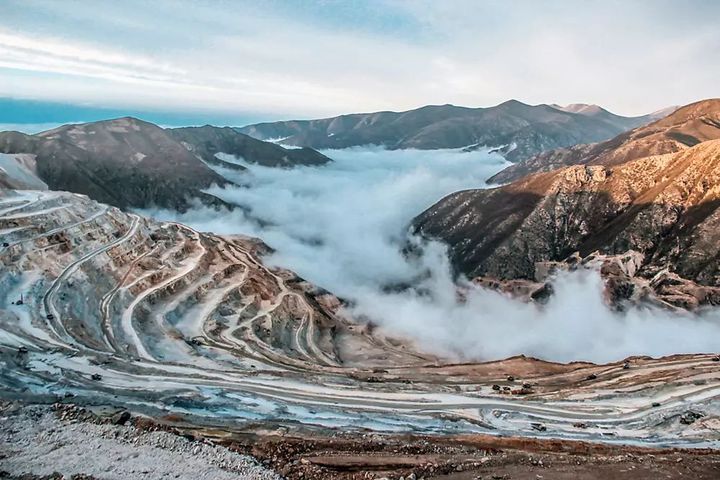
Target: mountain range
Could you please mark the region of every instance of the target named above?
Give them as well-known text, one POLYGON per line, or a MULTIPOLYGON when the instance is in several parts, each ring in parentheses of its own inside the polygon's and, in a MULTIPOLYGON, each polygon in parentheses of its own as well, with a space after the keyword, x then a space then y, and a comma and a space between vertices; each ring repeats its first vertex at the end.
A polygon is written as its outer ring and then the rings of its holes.
MULTIPOLYGON (((450 309, 434 299, 439 292, 422 279, 413 295, 392 295, 388 287, 371 302, 426 334, 413 341, 406 327, 398 330, 287 269, 263 263, 272 249, 258 238, 204 233, 174 221, 158 221, 124 210, 155 205, 183 211, 197 200, 222 204, 204 190, 228 182, 220 173, 254 164, 269 168, 314 167, 333 161, 313 148, 287 148, 247 136, 235 129, 210 126, 166 129, 130 117, 63 127, 33 135, 0 132, 0 385, 5 426, 0 443, 12 446, 3 467, 21 456, 28 464, 53 453, 49 466, 66 457, 79 466, 72 448, 81 432, 97 458, 152 475, 152 459, 137 467, 138 451, 154 459, 161 444, 177 454, 166 466, 188 456, 205 458, 214 465, 237 465, 224 454, 206 453, 227 443, 260 458, 286 478, 345 480, 358 477, 426 478, 459 474, 463 478, 508 478, 501 467, 526 465, 530 476, 557 468, 563 474, 582 456, 584 468, 612 473, 632 471, 647 451, 665 451, 667 470, 655 469, 642 478, 671 477, 680 470, 697 472, 700 457, 708 473, 693 478, 715 478, 717 460, 706 447, 718 437, 720 381, 714 318, 637 309, 626 315, 583 316, 603 308, 574 290, 569 310, 492 302, 492 295, 472 296, 465 281, 449 285, 450 309), (446 330, 467 346, 468 357, 436 348, 446 330), (670 336, 669 351, 639 351, 647 337, 650 343, 670 336), (525 335, 509 358, 497 346, 511 337, 525 335), (585 357, 594 346, 614 352, 600 361, 585 357), (176 436, 138 441, 138 432, 176 436), (609 458, 631 458, 612 470, 606 468, 609 458), (466 324, 457 310, 472 308, 466 324), (532 357, 564 354, 550 362, 532 357), (568 316, 569 322, 550 321, 554 315, 568 316), (437 324, 422 320, 435 312, 437 324)), ((446 243, 453 268, 477 284, 532 301, 546 302, 561 270, 598 269, 603 278, 607 303, 619 309, 634 301, 682 311, 720 303, 720 100, 708 100, 681 108, 663 119, 623 132, 607 141, 567 148, 576 155, 567 161, 539 162, 558 151, 534 157, 541 168, 500 187, 454 192, 413 219, 411 232, 446 243)), ((599 107, 575 106, 547 108, 574 120, 557 129, 575 126, 576 117, 608 116, 599 107)), ((368 255, 354 255, 353 261, 384 261, 369 241, 368 255)), ((183 469, 191 479, 208 468, 196 462, 183 469)), ((309 208, 327 228, 347 228, 309 208)), ((10 478, 29 478, 23 465, 16 462, 10 478)), ((272 193, 261 199, 277 209, 272 193)), ((240 470, 221 471, 235 479, 240 470)))
MULTIPOLYGON (((240 164, 218 158, 215 153, 226 153, 230 158, 238 157, 248 162, 267 166, 288 167, 296 165, 317 165, 331 160, 313 149, 287 149, 275 144, 256 140, 233 129, 208 126, 195 128, 164 129, 151 123, 129 117, 83 124, 71 124, 34 135, 27 135, 17 132, 0 132, 0 152, 24 159, 22 167, 43 181, 51 190, 64 190, 87 195, 95 200, 122 208, 141 208, 153 206, 185 210, 196 197, 211 205, 222 202, 202 191, 213 185, 224 185, 228 181, 211 169, 209 163, 235 169, 244 169, 240 164)), ((14 187, 7 178, 3 181, 6 187, 14 187)))
POLYGON ((490 183, 505 183, 516 180, 531 173, 548 171, 565 166, 578 164, 601 165, 614 165, 645 156, 676 152, 695 145, 706 140, 718 138, 720 126, 720 99, 712 99, 691 104, 676 110, 672 113, 646 126, 642 126, 604 142, 592 144, 583 144, 547 151, 514 164, 489 179, 490 183))
MULTIPOLYGON (((720 303, 716 288, 720 286, 719 248, 720 208, 720 100, 714 99, 691 104, 658 121, 597 145, 574 147, 570 163, 577 164, 527 176, 499 188, 461 191, 447 196, 418 216, 413 223, 415 231, 429 238, 439 239, 448 245, 451 261, 456 270, 472 278, 485 277, 503 280, 523 279, 538 280, 546 269, 547 262, 572 261, 599 254, 604 256, 639 254, 631 276, 646 280, 653 289, 667 290, 668 281, 676 287, 663 300, 684 307, 707 303, 720 303)), ((553 168, 549 162, 543 168, 553 168)), ((543 158, 558 154, 547 153, 543 158)))
POLYGON ((451 105, 426 106, 403 112, 382 112, 353 114, 315 120, 296 120, 255 124, 238 129, 242 132, 259 139, 280 141, 284 144, 325 149, 335 149, 366 145, 378 145, 390 149, 443 149, 488 147, 497 149, 510 161, 515 162, 554 148, 606 140, 635 127, 646 124, 670 112, 664 111, 637 117, 625 117, 614 114, 596 105, 576 104, 565 107, 544 104, 532 106, 513 99, 495 106, 487 108, 470 108, 451 105))
MULTIPOLYGON (((267 135, 285 135, 292 124, 301 130, 283 142, 302 143, 301 138, 313 139, 323 129, 325 141, 361 144, 382 134, 387 148, 425 148, 466 145, 470 140, 499 148, 509 158, 566 142, 571 146, 551 149, 523 159, 489 180, 509 183, 503 187, 454 192, 419 215, 413 222, 414 232, 447 243, 454 270, 478 281, 545 281, 551 264, 601 256, 605 260, 629 255, 637 265, 629 270, 624 260, 619 263, 625 279, 614 279, 628 298, 645 289, 635 288, 641 280, 664 303, 684 307, 720 302, 720 279, 715 222, 719 221, 717 185, 720 180, 720 99, 710 99, 675 109, 670 115, 651 122, 653 116, 622 118, 597 106, 581 104, 529 106, 513 100, 485 110, 449 106, 429 107, 403 113, 358 114, 317 121, 264 124, 267 135), (605 141, 573 145, 579 137, 610 135, 613 130, 622 132, 605 141)), ((204 192, 210 187, 229 183, 216 168, 243 170, 245 162, 275 168, 322 165, 333 160, 310 147, 290 148, 248 136, 258 134, 260 126, 237 128, 206 126, 168 129, 130 117, 98 122, 66 125, 34 135, 11 132, 0 132, 0 185, 5 188, 64 190, 87 195, 97 201, 122 208, 162 207, 184 211, 199 199, 209 205, 225 205, 221 200, 204 192)))
MULTIPOLYGON (((0 132, 0 153, 13 156, 14 161, 2 161, 9 168, 23 172, 23 178, 32 177, 52 190, 65 190, 88 195, 95 200, 122 208, 163 207, 185 211, 196 198, 210 205, 225 205, 222 201, 203 192, 213 185, 224 186, 228 181, 212 169, 217 167, 244 170, 242 161, 270 167, 288 168, 301 165, 321 165, 332 160, 313 148, 341 148, 374 143, 391 149, 480 148, 485 146, 494 148, 511 161, 520 161, 550 149, 606 139, 651 120, 661 113, 632 118, 615 115, 598 106, 577 104, 564 107, 545 105, 531 106, 512 100, 490 108, 470 108, 451 106, 428 106, 402 113, 386 112, 346 115, 329 119, 261 124, 240 128, 205 126, 199 127, 165 128, 131 117, 81 124, 70 124, 33 135, 14 132, 0 132), (267 140, 279 140, 292 147, 287 148, 267 140)), ((11 182, 8 174, 0 173, 0 182, 9 187, 25 185, 11 182)))

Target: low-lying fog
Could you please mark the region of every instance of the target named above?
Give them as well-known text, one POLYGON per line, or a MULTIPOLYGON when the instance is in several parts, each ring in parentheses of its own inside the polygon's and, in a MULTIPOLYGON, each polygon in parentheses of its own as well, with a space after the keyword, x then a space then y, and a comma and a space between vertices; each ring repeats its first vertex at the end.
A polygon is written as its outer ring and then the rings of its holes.
POLYGON ((213 189, 209 192, 227 201, 250 208, 252 217, 263 220, 263 227, 239 211, 219 213, 202 206, 185 214, 167 211, 146 212, 158 218, 178 220, 200 230, 222 233, 241 233, 260 237, 277 251, 267 262, 289 268, 337 295, 353 301, 352 314, 366 316, 394 333, 415 339, 422 349, 464 360, 489 360, 524 354, 557 361, 585 360, 604 363, 634 355, 657 356, 674 353, 712 352, 720 348, 720 314, 702 318, 647 309, 633 309, 623 314, 613 313, 601 301, 602 284, 598 274, 585 272, 563 275, 556 280, 556 295, 544 307, 521 303, 494 292, 473 287, 465 303, 459 302, 442 245, 430 244, 421 258, 408 261, 400 251, 407 238, 407 227, 412 218, 445 195, 461 189, 485 187, 484 180, 506 165, 500 156, 482 151, 468 153, 454 150, 426 151, 388 151, 377 148, 355 148, 323 152, 335 161, 323 167, 303 167, 287 170, 245 164, 249 173, 217 169, 228 178, 247 187, 213 189), (410 282, 418 288, 411 291, 395 292, 384 287, 410 282))

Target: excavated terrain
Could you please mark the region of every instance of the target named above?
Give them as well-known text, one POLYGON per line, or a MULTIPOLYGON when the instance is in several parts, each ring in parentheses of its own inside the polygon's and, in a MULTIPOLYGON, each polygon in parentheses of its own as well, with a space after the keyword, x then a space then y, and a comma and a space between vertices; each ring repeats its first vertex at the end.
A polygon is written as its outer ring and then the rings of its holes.
POLYGON ((419 352, 409 342, 384 335, 381 329, 343 317, 341 301, 288 271, 265 267, 261 257, 269 249, 256 239, 205 234, 176 223, 158 223, 66 192, 1 190, 0 199, 0 388, 6 400, 27 403, 72 403, 87 407, 108 405, 131 411, 138 428, 173 428, 259 457, 289 478, 373 478, 406 475, 476 478, 491 466, 534 472, 540 457, 562 469, 577 461, 601 464, 596 455, 622 456, 626 444, 641 453, 652 447, 673 456, 659 471, 666 472, 679 457, 701 478, 717 470, 715 450, 720 444, 720 358, 713 353, 653 359, 642 357, 604 366, 586 363, 554 364, 523 357, 478 364, 456 364, 419 352), (525 452, 544 452, 532 465, 525 452))

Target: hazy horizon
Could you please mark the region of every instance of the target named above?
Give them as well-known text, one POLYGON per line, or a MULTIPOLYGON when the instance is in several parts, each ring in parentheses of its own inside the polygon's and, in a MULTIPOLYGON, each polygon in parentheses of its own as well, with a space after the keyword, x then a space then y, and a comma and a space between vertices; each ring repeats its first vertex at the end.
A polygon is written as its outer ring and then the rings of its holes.
MULTIPOLYGON (((318 117, 285 115, 272 116, 253 113, 241 113, 235 114, 219 112, 189 111, 146 110, 129 108, 113 108, 83 104, 73 104, 26 99, 0 98, 0 131, 18 131, 28 134, 35 134, 68 124, 93 122, 126 117, 134 117, 167 128, 208 125, 238 127, 267 122, 295 120, 310 120, 318 117)), ((452 105, 465 108, 489 108, 496 105, 476 106, 452 105)), ((647 115, 676 105, 673 105, 646 112, 647 115)), ((342 114, 358 114, 374 112, 359 111, 357 112, 345 112, 342 114)), ((439 105, 420 105, 414 108, 419 108, 439 105)), ((543 102, 543 104, 552 106, 553 102, 543 102)))

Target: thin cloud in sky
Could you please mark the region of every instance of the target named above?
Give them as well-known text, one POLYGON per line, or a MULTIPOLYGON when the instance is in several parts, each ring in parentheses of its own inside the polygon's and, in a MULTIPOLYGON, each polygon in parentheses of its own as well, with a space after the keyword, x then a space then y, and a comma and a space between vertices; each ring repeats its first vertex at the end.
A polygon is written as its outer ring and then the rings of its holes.
POLYGON ((0 18, 0 96, 74 102, 103 102, 106 106, 131 105, 139 108, 262 112, 278 116, 318 116, 386 109, 401 110, 429 104, 493 105, 513 97, 529 103, 595 102, 623 114, 638 114, 719 94, 716 80, 720 74, 720 36, 716 24, 720 8, 719 2, 599 1, 498 2, 453 0, 448 2, 381 0, 363 2, 285 1, 251 2, 139 2, 6 0, 0 18))
MULTIPOLYGON (((160 84, 165 86, 181 83, 185 73, 182 69, 170 67, 139 55, 129 55, 108 49, 99 49, 83 44, 74 44, 62 39, 49 37, 40 39, 18 34, 0 31, 0 66, 13 69, 100 78, 119 82, 160 84)), ((201 85, 196 85, 197 88, 206 88, 201 85)))

